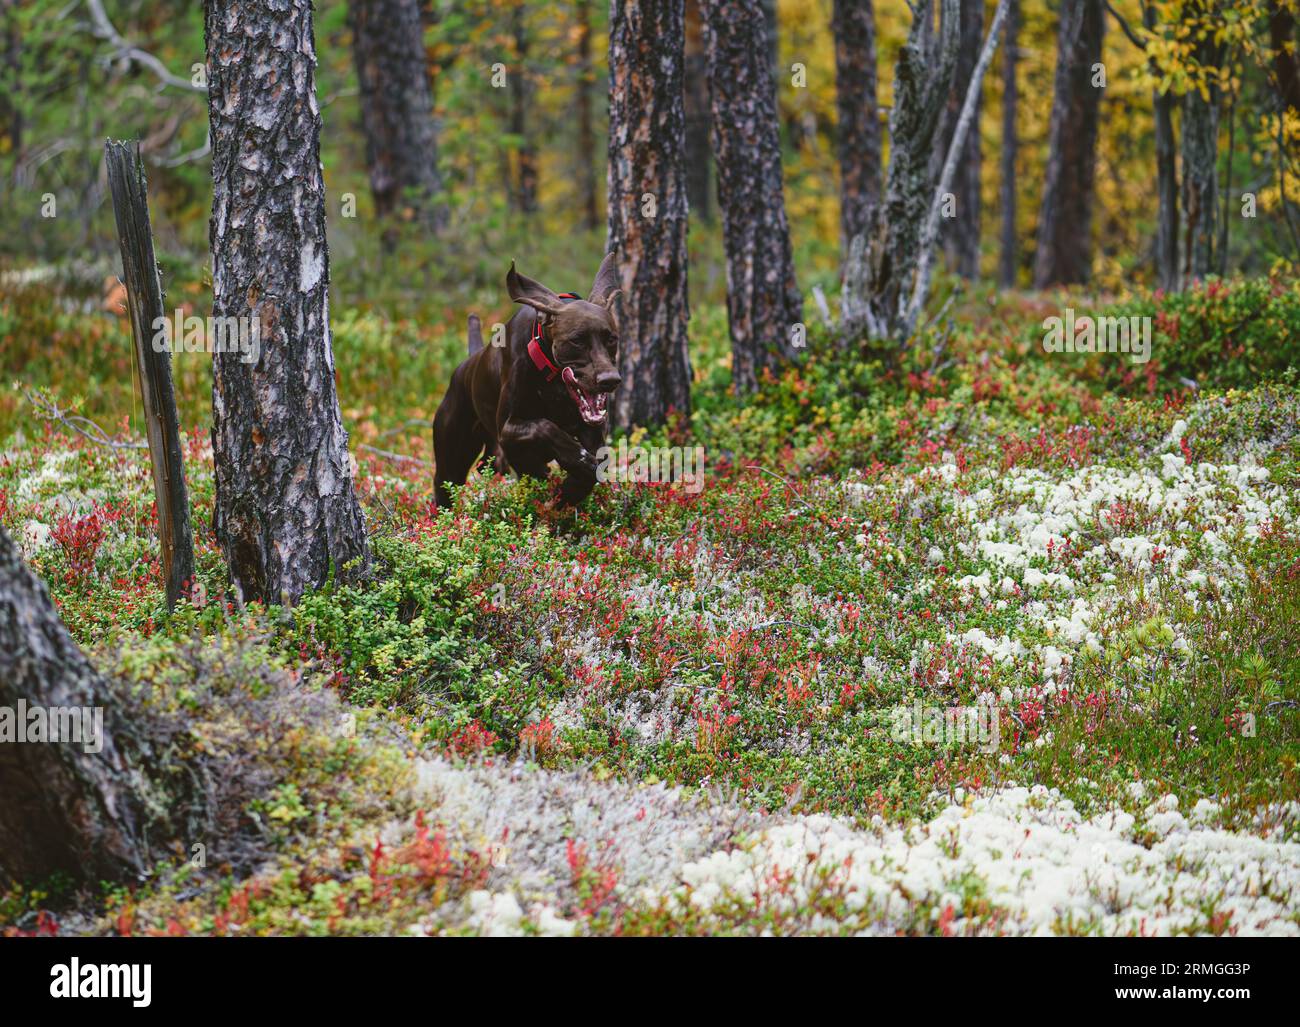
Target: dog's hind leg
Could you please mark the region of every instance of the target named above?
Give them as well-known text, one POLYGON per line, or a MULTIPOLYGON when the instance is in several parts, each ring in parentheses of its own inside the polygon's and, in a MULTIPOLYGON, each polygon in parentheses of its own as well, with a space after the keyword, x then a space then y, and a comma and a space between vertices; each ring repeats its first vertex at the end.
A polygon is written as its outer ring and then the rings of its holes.
POLYGON ((510 467, 500 446, 486 445, 486 433, 484 433, 485 443, 485 450, 478 464, 478 468, 481 473, 492 473, 502 476, 509 474, 510 467))
POLYGON ((452 497, 447 485, 464 485, 470 470, 483 450, 487 440, 467 402, 456 400, 456 390, 448 391, 435 416, 433 430, 435 461, 435 501, 438 508, 451 507, 452 497))

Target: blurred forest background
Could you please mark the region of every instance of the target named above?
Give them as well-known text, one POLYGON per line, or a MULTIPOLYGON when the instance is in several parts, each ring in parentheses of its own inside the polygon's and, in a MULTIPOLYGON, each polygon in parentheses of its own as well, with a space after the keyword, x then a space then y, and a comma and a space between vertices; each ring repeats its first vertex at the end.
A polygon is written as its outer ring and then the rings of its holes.
MULTIPOLYGON (((346 422, 377 420, 384 429, 430 414, 449 367, 463 354, 465 315, 509 316, 502 280, 511 258, 556 289, 585 289, 605 244, 609 8, 593 0, 525 4, 503 0, 427 0, 419 10, 432 102, 436 223, 401 205, 382 218, 369 181, 353 22, 344 0, 319 0, 315 20, 335 344, 341 371, 366 379, 343 391, 346 422), (388 400, 384 410, 357 407, 370 384, 388 400)), ((211 310, 209 231, 212 192, 204 72, 203 5, 184 0, 0 0, 0 296, 0 376, 58 382, 66 376, 96 396, 89 413, 134 417, 126 328, 116 366, 56 343, 88 329, 68 316, 113 310, 118 257, 103 160, 105 137, 141 139, 167 304, 205 315, 211 310), (15 289, 53 277, 60 285, 14 298, 15 289)), ((1159 283, 1155 97, 1167 96, 1179 139, 1186 95, 1214 90, 1221 239, 1211 269, 1227 275, 1261 275, 1300 253, 1296 150, 1300 113, 1278 98, 1296 89, 1294 0, 1116 0, 1106 5, 1090 238, 1078 239, 1088 291, 1102 301, 1159 283), (1196 53, 1209 37, 1218 49, 1213 68, 1196 53)), ((1055 0, 1021 0, 983 81, 974 161, 979 192, 976 283, 1023 290, 1033 286, 1063 9, 1055 0), (1009 81, 1015 85, 1015 108, 1004 105, 1009 81)), ((784 194, 800 291, 824 290, 833 305, 843 268, 833 0, 769 0, 770 35, 783 156, 784 194)), ((688 241, 692 341, 725 323, 726 261, 709 150, 709 114, 699 4, 686 4, 686 160, 691 209, 688 241)), ((874 7, 882 168, 890 155, 887 126, 895 63, 912 19, 905 0, 876 0, 874 7)), ((207 405, 207 367, 178 367, 183 421, 201 424, 207 405)), ((0 430, 13 418, 19 400, 0 395, 0 430)), ((956 271, 950 246, 939 273, 956 271)))
MULTIPOLYGON (((335 299, 344 305, 393 303, 428 316, 442 307, 458 310, 479 291, 495 301, 509 258, 582 287, 604 243, 607 5, 589 0, 518 4, 499 0, 433 0, 424 4, 424 40, 435 109, 438 168, 449 225, 438 237, 418 226, 385 258, 366 171, 366 149, 346 2, 317 2, 318 96, 324 117, 322 140, 335 299), (524 70, 523 80, 494 88, 494 65, 524 70), (355 197, 355 217, 343 216, 347 194, 355 197)), ((11 266, 74 261, 108 272, 117 255, 102 159, 103 139, 138 136, 144 143, 158 247, 172 281, 199 281, 207 253, 211 188, 204 95, 162 83, 147 66, 125 59, 80 0, 0 0, 0 256, 11 266), (57 200, 57 217, 42 216, 47 193, 57 200)), ((773 49, 784 153, 787 204, 801 285, 835 289, 840 265, 834 47, 831 0, 780 0, 774 7, 773 49)), ((1153 105, 1147 58, 1109 17, 1103 43, 1106 86, 1101 103, 1094 215, 1093 280, 1105 291, 1152 280, 1155 221, 1153 105)), ((1259 219, 1233 219, 1226 270, 1254 274, 1296 251, 1280 189, 1277 114, 1266 42, 1247 32, 1233 41, 1223 115, 1221 173, 1236 191, 1258 194, 1259 219)), ((1025 0, 1020 5, 1015 76, 1018 91, 1016 172, 1017 282, 1029 285, 1048 147, 1059 3, 1025 0)), ((104 0, 103 11, 120 37, 157 58, 176 77, 187 82, 204 60, 202 8, 191 0, 104 0)), ((980 118, 981 272, 991 278, 998 269, 1004 76, 1001 56, 984 81, 980 118)), ((694 189, 690 238, 692 301, 720 301, 725 288, 720 231, 709 177, 706 196, 694 189)), ((892 68, 911 19, 905 0, 875 0, 881 108, 891 103, 892 68)), ((702 134, 688 125, 690 173, 707 160, 707 116, 702 134)), ((1116 0, 1112 7, 1133 29, 1142 27, 1145 4, 1116 0)), ((1251 4, 1232 4, 1222 17, 1243 20, 1251 4)), ((1300 184, 1288 179, 1291 204, 1300 198, 1300 184)))

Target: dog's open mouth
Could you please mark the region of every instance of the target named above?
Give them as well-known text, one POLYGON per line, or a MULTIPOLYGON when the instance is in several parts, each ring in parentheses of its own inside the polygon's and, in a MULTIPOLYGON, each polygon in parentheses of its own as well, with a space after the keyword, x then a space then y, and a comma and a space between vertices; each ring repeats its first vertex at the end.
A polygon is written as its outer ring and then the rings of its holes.
POLYGON ((565 367, 562 373, 562 379, 575 402, 584 421, 590 424, 598 424, 605 421, 608 393, 591 393, 579 385, 571 368, 565 367))

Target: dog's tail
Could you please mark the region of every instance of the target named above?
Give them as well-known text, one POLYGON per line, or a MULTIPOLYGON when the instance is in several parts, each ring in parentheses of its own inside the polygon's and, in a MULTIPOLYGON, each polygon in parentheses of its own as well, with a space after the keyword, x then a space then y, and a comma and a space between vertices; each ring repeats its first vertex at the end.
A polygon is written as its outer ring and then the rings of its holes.
POLYGON ((479 352, 484 348, 484 344, 479 317, 475 314, 470 314, 468 321, 468 354, 471 356, 479 352))

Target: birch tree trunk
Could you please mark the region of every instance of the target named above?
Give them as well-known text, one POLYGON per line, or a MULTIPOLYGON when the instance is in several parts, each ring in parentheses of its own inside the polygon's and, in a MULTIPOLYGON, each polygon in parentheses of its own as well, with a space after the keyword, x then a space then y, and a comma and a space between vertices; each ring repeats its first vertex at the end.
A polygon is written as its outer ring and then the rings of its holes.
POLYGON ((872 0, 834 0, 832 31, 835 40, 838 161, 840 166, 841 236, 842 253, 848 255, 853 239, 867 233, 872 212, 881 197, 881 138, 877 91, 877 67, 875 18, 872 0))
POLYGON ((877 205, 868 237, 854 241, 845 265, 841 313, 841 333, 846 344, 868 337, 904 343, 908 334, 908 309, 922 252, 922 236, 936 192, 931 154, 956 60, 958 41, 958 0, 941 0, 944 14, 938 34, 934 32, 932 0, 916 0, 910 32, 895 66, 894 102, 890 117, 890 151, 883 201, 877 205))
POLYGON ((683 99, 684 24, 683 0, 621 0, 610 7, 609 50, 608 249, 618 253, 622 294, 615 307, 620 329, 619 368, 624 380, 615 396, 614 421, 621 428, 662 423, 672 411, 689 414, 691 373, 687 348, 687 203, 684 158, 685 117, 683 99))
POLYGON ((742 394, 754 390, 763 371, 795 356, 792 340, 794 325, 802 321, 802 298, 797 287, 785 205, 775 87, 767 47, 767 18, 759 0, 703 0, 704 36, 708 54, 713 143, 727 262, 728 313, 732 346, 734 389, 742 394))
POLYGON ((981 86, 1007 16, 1010 0, 999 0, 989 32, 977 59, 947 152, 931 204, 920 233, 915 280, 899 330, 904 339, 914 331, 929 292, 934 252, 943 205, 960 161, 965 139, 974 130, 981 86))
POLYGON ((353 36, 353 52, 359 88, 368 174, 377 214, 383 220, 405 210, 435 231, 445 225, 446 211, 433 203, 441 184, 437 166, 437 144, 419 0, 348 0, 348 20, 353 36))
POLYGON ((1061 5, 1058 38, 1058 58, 1049 135, 1049 156, 1039 222, 1034 279, 1036 289, 1058 284, 1086 282, 1090 276, 1092 257, 1092 206, 1094 190, 1096 146, 1102 88, 1094 84, 1095 67, 1101 60, 1105 13, 1103 0, 1072 0, 1061 5))
POLYGON ((238 350, 214 353, 213 438, 216 490, 214 526, 234 583, 244 599, 294 603, 306 589, 322 585, 333 571, 342 581, 361 573, 369 563, 364 527, 353 485, 337 397, 328 315, 329 268, 325 225, 325 198, 319 147, 320 117, 314 86, 315 57, 310 0, 207 0, 205 21, 214 194, 210 233, 213 262, 214 316, 252 319, 260 334, 255 362, 238 350))

